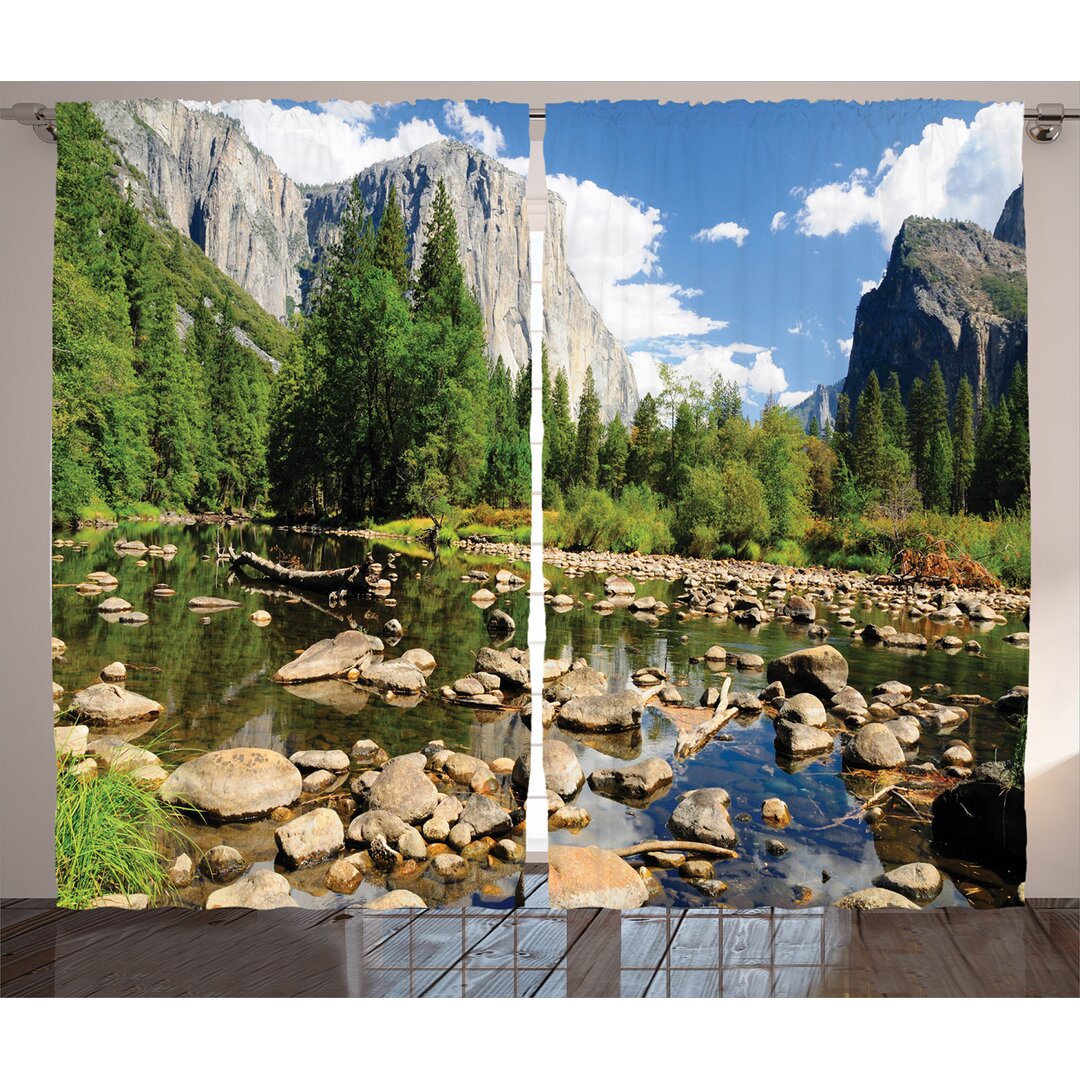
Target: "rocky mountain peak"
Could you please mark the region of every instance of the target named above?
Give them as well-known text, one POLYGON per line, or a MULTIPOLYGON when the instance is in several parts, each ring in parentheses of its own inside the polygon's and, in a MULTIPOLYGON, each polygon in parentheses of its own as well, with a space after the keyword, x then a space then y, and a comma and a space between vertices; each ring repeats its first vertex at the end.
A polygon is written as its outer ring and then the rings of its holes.
POLYGON ((1020 185, 1012 193, 1006 202, 993 233, 995 239, 1026 249, 1026 232, 1024 206, 1024 184, 1022 180, 1020 185))

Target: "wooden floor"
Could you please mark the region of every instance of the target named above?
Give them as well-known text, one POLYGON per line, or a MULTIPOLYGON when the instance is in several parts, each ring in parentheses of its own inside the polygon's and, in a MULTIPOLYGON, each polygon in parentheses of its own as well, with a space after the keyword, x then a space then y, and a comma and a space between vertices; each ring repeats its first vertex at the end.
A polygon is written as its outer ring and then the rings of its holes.
POLYGON ((350 908, 334 912, 161 909, 143 912, 62 910, 47 901, 8 900, 0 907, 2 995, 52 997, 116 996, 597 997, 1008 997, 1077 996, 1080 991, 1080 909, 1075 901, 1033 901, 1026 907, 989 912, 943 909, 922 912, 774 911, 549 911, 542 872, 526 874, 526 906, 504 912, 480 909, 395 913, 350 908))

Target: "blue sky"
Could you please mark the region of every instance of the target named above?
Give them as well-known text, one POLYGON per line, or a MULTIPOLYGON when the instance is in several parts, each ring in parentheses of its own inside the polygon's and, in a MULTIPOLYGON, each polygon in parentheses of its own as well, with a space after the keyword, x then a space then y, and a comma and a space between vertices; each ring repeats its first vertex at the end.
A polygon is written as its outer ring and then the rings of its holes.
POLYGON ((789 405, 821 383, 833 383, 845 375, 855 310, 861 294, 879 280, 900 221, 910 213, 974 220, 992 230, 1005 199, 1020 181, 1021 107, 938 101, 905 101, 862 106, 843 102, 731 103, 695 106, 627 102, 549 105, 545 139, 545 164, 550 186, 566 198, 568 259, 583 288, 630 353, 642 393, 657 386, 657 363, 671 362, 706 385, 718 371, 740 382, 752 414, 770 391, 789 405))

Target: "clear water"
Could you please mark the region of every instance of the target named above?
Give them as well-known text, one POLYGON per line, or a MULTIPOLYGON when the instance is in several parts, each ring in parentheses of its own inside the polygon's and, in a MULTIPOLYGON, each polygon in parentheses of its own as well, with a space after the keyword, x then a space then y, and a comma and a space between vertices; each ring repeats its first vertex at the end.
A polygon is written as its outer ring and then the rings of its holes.
MULTIPOLYGON (((54 663, 53 678, 70 694, 93 682, 105 665, 117 659, 128 666, 127 688, 163 703, 166 713, 153 726, 122 732, 134 742, 149 743, 171 765, 196 752, 242 746, 269 748, 286 755, 302 749, 348 749, 359 739, 373 739, 392 756, 417 751, 433 738, 482 758, 516 757, 529 735, 513 711, 477 711, 441 703, 437 689, 473 671, 477 649, 490 644, 484 613, 468 600, 478 586, 459 579, 476 567, 494 574, 501 563, 444 549, 436 560, 420 547, 394 547, 354 537, 303 534, 257 526, 219 527, 141 523, 110 531, 88 530, 57 535, 87 549, 59 548, 65 559, 53 563, 53 634, 68 643, 65 655, 54 663), (382 625, 393 617, 405 628, 400 644, 386 646, 388 659, 416 646, 430 651, 439 665, 428 680, 430 695, 413 708, 399 708, 334 681, 287 688, 271 682, 269 677, 299 650, 354 625, 387 640, 382 625), (202 558, 230 545, 269 556, 276 550, 298 556, 305 568, 320 569, 361 563, 368 552, 385 566, 390 550, 397 550, 397 575, 390 596, 395 605, 370 600, 332 608, 326 598, 308 595, 298 602, 256 581, 240 582, 227 564, 202 558), (151 618, 145 625, 108 622, 95 610, 106 594, 120 596, 151 618), (171 558, 119 554, 113 546, 120 537, 155 545, 175 544, 179 552, 171 558), (98 569, 118 577, 118 587, 105 594, 84 597, 71 588, 98 569), (241 608, 209 613, 188 609, 188 600, 201 594, 238 600, 241 608), (246 617, 261 608, 271 612, 272 623, 259 628, 246 617), (162 598, 151 595, 155 584, 168 583, 176 595, 162 598)), ((517 875, 484 870, 458 886, 430 880, 400 883, 436 903, 511 904, 517 875)), ((274 859, 273 821, 210 828, 190 823, 186 830, 201 850, 222 842, 238 848, 254 865, 270 867, 274 859)), ((350 898, 324 891, 326 865, 290 873, 294 898, 304 905, 339 905, 379 894, 385 889, 368 881, 350 898)), ((528 597, 524 590, 500 594, 499 602, 519 625, 513 643, 525 648, 528 597)), ((196 888, 183 893, 179 902, 199 904, 207 891, 196 888)))
MULTIPOLYGON (((773 725, 765 715, 740 715, 723 729, 731 741, 714 740, 688 762, 673 763, 677 729, 659 708, 648 708, 640 740, 621 735, 585 741, 554 727, 547 734, 574 745, 585 773, 660 755, 673 764, 675 779, 664 795, 644 809, 634 809, 583 788, 574 803, 587 807, 592 823, 576 834, 563 830, 551 834, 551 843, 596 844, 613 849, 649 839, 671 839, 666 824, 680 793, 702 787, 723 787, 731 794, 731 815, 750 814, 750 821, 734 821, 741 859, 718 863, 716 876, 730 886, 720 901, 733 907, 792 906, 800 889, 799 901, 816 907, 869 884, 883 870, 911 861, 933 861, 948 879, 935 905, 999 906, 1015 898, 1015 887, 984 867, 947 857, 933 848, 929 823, 894 800, 881 823, 872 827, 859 816, 832 825, 860 807, 852 792, 868 795, 866 780, 842 773, 839 749, 790 773, 776 760, 773 725), (785 800, 794 818, 790 826, 777 831, 761 823, 760 806, 771 795, 785 800), (775 859, 763 846, 770 838, 782 839, 790 853, 775 859)), ((1027 652, 1004 642, 1005 634, 1026 629, 1019 621, 988 627, 942 628, 941 624, 911 621, 884 610, 853 611, 860 622, 891 623, 900 631, 975 637, 983 647, 981 655, 918 652, 865 645, 818 603, 818 622, 827 626, 831 635, 822 641, 808 641, 805 626, 777 621, 752 629, 728 620, 679 620, 674 609, 653 626, 622 607, 603 617, 592 610, 584 592, 603 597, 603 576, 573 577, 550 565, 544 570, 552 591, 583 599, 584 608, 547 612, 547 657, 584 657, 609 676, 609 689, 621 689, 636 668, 653 665, 666 669, 675 680, 686 705, 696 705, 704 689, 732 676, 732 690, 763 690, 767 676, 730 667, 722 674, 688 660, 718 643, 733 653, 757 652, 767 660, 809 645, 831 643, 849 661, 849 683, 868 697, 873 686, 894 678, 914 689, 941 682, 951 690, 925 693, 930 700, 942 700, 942 692, 975 693, 994 700, 1014 685, 1027 683, 1027 652)), ((964 739, 979 762, 1009 759, 1017 731, 990 706, 969 709, 971 719, 945 736, 925 733, 909 761, 934 760, 950 739, 964 739)), ((656 871, 667 893, 651 902, 689 906, 712 903, 674 872, 656 871)), ((639 581, 638 596, 650 594, 670 605, 683 590, 682 582, 639 581)))

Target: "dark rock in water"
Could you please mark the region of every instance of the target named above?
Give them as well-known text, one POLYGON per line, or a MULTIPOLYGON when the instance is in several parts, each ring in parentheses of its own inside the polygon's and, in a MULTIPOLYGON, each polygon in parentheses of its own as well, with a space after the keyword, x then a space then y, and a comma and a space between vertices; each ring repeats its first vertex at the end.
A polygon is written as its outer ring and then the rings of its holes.
POLYGON ((503 609, 493 607, 490 611, 487 622, 488 633, 493 637, 501 640, 510 638, 516 632, 516 625, 514 619, 503 609))
POLYGON ((790 597, 780 610, 781 614, 786 615, 796 622, 814 623, 816 616, 816 609, 814 604, 805 597, 796 595, 790 597))
POLYGON ((844 688, 848 680, 848 664, 842 654, 832 646, 823 645, 790 653, 770 661, 768 665, 767 676, 770 682, 780 681, 788 695, 805 691, 827 699, 844 688))
POLYGON ((667 823, 670 834, 679 839, 730 847, 738 842, 729 812, 730 798, 725 790, 720 788, 705 788, 692 791, 683 796, 667 823))
POLYGON ((1029 691, 1027 686, 1018 685, 1013 687, 1004 695, 995 702, 995 708, 1000 712, 1013 716, 1026 714, 1028 710, 1028 703, 1029 691))
POLYGON ((928 646, 928 641, 924 635, 916 633, 897 633, 884 639, 885 648, 898 648, 916 650, 925 650, 928 646))
POLYGON ((986 763, 974 771, 972 778, 939 795, 933 802, 932 809, 934 842, 941 849, 992 867, 1014 880, 1022 881, 1026 873, 1026 817, 1023 788, 1011 786, 1007 767, 1002 763, 986 763))
POLYGON ((204 874, 212 881, 219 883, 225 883, 241 875, 248 866, 242 854, 234 848, 226 845, 218 845, 206 851, 201 861, 200 866, 204 874))

